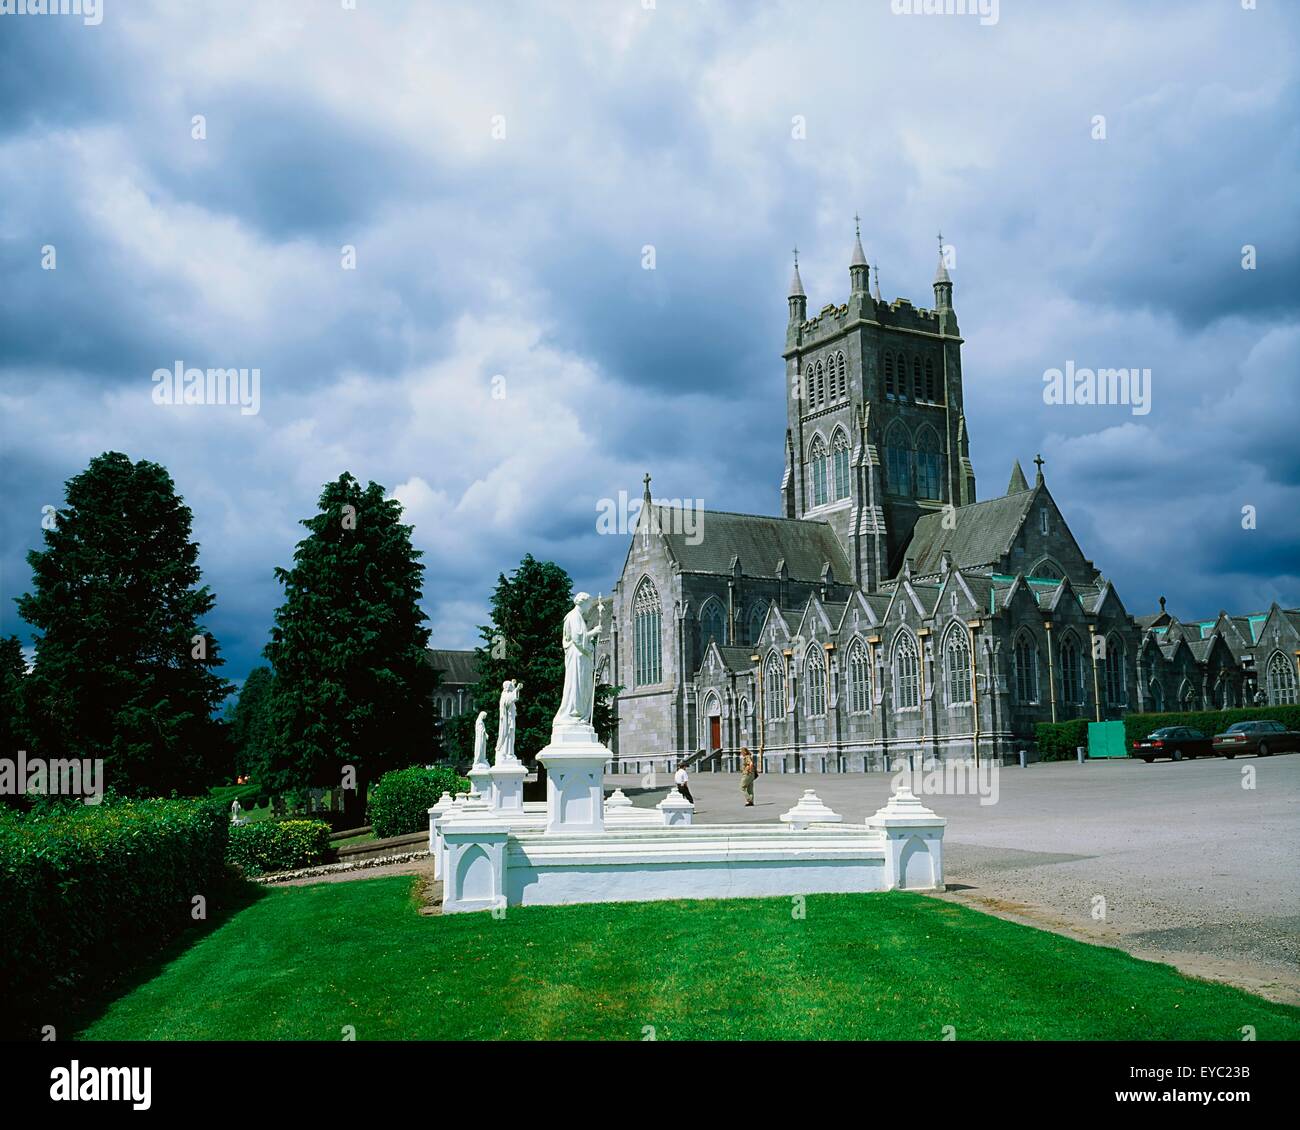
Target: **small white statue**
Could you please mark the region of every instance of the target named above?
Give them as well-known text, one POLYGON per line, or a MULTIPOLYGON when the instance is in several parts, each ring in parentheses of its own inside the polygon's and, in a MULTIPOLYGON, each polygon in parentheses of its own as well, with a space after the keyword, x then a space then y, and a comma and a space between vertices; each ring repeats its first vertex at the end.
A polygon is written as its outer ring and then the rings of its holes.
POLYGON ((232 802, 231 813, 231 821, 232 825, 241 826, 247 822, 242 815, 242 808, 237 798, 232 802))
POLYGON ((553 727, 578 723, 590 724, 593 716, 595 684, 595 646, 601 627, 588 628, 580 606, 591 598, 584 591, 574 597, 574 605, 563 621, 562 638, 564 654, 565 672, 561 703, 553 721, 553 727))
POLYGON ((516 764, 518 760, 515 753, 516 721, 517 702, 522 689, 522 682, 508 679, 504 682, 499 707, 499 727, 495 751, 494 765, 499 766, 516 764))
POLYGON ((487 745, 486 718, 486 711, 480 711, 477 716, 474 729, 475 736, 473 768, 478 769, 488 767, 488 763, 486 749, 487 745))

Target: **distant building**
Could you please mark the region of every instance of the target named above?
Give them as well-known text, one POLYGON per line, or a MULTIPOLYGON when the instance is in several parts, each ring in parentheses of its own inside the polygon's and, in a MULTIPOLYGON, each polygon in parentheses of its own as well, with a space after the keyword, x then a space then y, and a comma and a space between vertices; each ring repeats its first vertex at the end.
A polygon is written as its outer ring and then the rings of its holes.
POLYGON ((1016 461, 1005 494, 978 502, 963 401, 961 339, 942 255, 934 281, 933 310, 869 293, 867 263, 859 237, 852 254, 848 303, 827 306, 810 319, 796 260, 784 354, 788 420, 780 517, 688 510, 653 500, 647 475, 641 513, 613 596, 587 612, 603 621, 597 678, 621 686, 613 750, 624 763, 671 760, 697 750, 763 749, 769 766, 832 771, 885 767, 900 758, 1008 757, 1033 742, 1035 723, 1079 718, 1114 719, 1127 712, 1250 705, 1259 692, 1271 703, 1295 702, 1300 613, 1274 607, 1267 613, 1184 625, 1163 613, 1137 621, 1078 544, 1045 481, 1040 458, 1032 485, 1016 461))
POLYGON ((472 709, 472 692, 479 679, 476 651, 431 649, 429 653, 431 662, 440 675, 439 683, 434 693, 435 708, 440 719, 451 719, 472 709))

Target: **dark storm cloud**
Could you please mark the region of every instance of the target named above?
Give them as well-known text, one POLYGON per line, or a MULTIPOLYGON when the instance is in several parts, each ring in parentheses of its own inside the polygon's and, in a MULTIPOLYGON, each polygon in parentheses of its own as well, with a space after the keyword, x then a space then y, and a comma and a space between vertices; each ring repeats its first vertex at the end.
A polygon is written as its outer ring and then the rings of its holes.
POLYGON ((1004 4, 996 27, 956 18, 897 19, 882 5, 615 5, 502 10, 464 6, 109 5, 103 26, 10 19, 1 27, 0 264, 0 406, 4 419, 0 632, 21 631, 9 599, 28 584, 23 552, 39 542, 40 507, 102 449, 166 463, 194 511, 205 577, 219 597, 212 625, 236 678, 257 662, 279 591, 270 570, 288 561, 322 483, 346 468, 400 493, 427 559, 426 603, 443 646, 471 646, 494 578, 528 552, 557 559, 588 592, 609 592, 627 540, 596 533, 597 507, 653 474, 656 497, 703 498, 708 508, 776 513, 783 465, 785 290, 796 241, 811 311, 846 298, 854 211, 886 294, 929 306, 938 226, 954 247, 970 444, 983 498, 1004 490, 1012 460, 1045 452, 1049 484, 1084 547, 1137 612, 1163 592, 1186 614, 1299 601, 1295 562, 1300 453, 1295 444, 1298 263, 1295 12, 1275 6, 1250 14, 1219 4, 1036 6, 1004 4), (175 362, 261 367, 263 412, 250 418, 153 406, 148 375, 175 362), (1152 367, 1151 415, 1044 405, 1041 374, 1065 363, 1152 367), (42 245, 58 247, 58 271, 40 271, 42 245), (1259 530, 1241 530, 1241 506, 1258 508, 1259 530), (1258 247, 1258 270, 1240 269, 1244 243, 1258 247), (357 270, 341 269, 341 245, 357 247, 357 270), (1107 114, 1107 140, 1089 136, 1096 113, 1107 114), (191 116, 202 113, 208 138, 191 138, 191 116))

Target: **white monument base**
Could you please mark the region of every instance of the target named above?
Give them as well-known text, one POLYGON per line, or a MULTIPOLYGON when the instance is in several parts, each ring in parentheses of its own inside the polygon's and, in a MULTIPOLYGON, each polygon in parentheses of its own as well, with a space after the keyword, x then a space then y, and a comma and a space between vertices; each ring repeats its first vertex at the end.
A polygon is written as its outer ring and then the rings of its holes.
POLYGON ((598 740, 594 727, 585 723, 575 723, 565 726, 553 726, 551 743, 538 753, 537 760, 544 766, 547 776, 547 831, 599 833, 604 829, 603 780, 605 765, 612 755, 598 740))
POLYGON ((496 766, 489 770, 490 780, 490 805, 495 812, 522 813, 524 809, 523 788, 528 771, 522 763, 516 761, 509 764, 496 766))

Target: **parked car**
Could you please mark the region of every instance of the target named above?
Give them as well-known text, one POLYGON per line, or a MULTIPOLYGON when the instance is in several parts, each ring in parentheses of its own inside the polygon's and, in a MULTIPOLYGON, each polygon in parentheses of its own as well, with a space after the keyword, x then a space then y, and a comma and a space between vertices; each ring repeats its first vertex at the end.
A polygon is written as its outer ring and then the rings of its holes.
POLYGON ((1131 756, 1138 758, 1149 764, 1158 757, 1168 757, 1174 760, 1193 759, 1198 756, 1208 756, 1214 752, 1212 740, 1199 731, 1188 727, 1173 726, 1157 729, 1145 738, 1133 741, 1131 756))
POLYGON ((1214 751, 1230 759, 1241 753, 1253 753, 1263 756, 1288 750, 1300 750, 1300 732, 1289 730, 1280 722, 1268 720, 1238 722, 1232 725, 1223 733, 1215 735, 1213 741, 1214 751))

